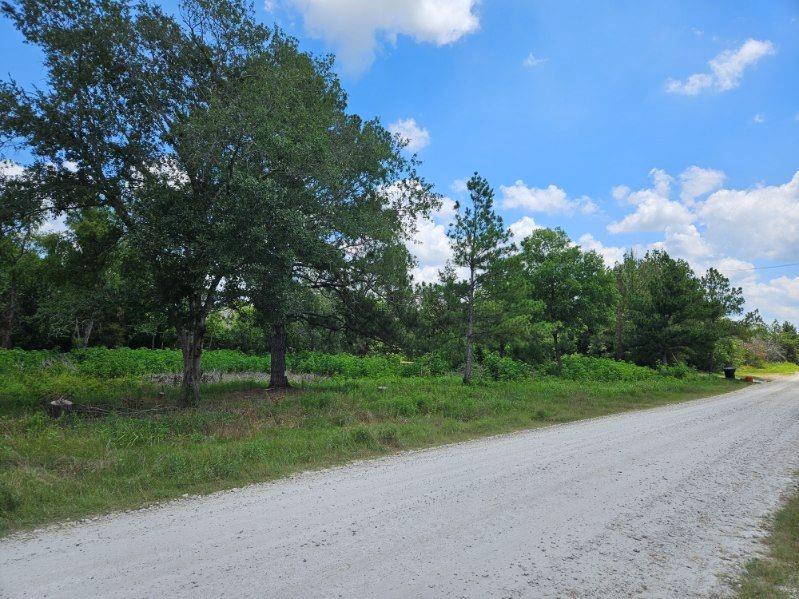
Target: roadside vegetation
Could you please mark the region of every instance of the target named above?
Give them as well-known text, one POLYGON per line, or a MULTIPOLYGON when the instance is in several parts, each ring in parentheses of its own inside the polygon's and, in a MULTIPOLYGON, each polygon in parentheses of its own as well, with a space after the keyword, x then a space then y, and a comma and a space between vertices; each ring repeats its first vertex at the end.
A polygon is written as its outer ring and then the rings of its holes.
POLYGON ((739 598, 744 599, 759 599, 765 597, 777 599, 787 599, 799 596, 799 489, 797 489, 784 505, 772 518, 770 534, 766 540, 766 556, 750 561, 738 582, 739 598))
MULTIPOLYGON (((40 366, 6 366, 0 398, 0 464, 0 524, 4 533, 60 520, 138 506, 191 493, 204 493, 283 476, 289 473, 397 451, 642 408, 729 391, 741 384, 692 371, 664 372, 602 358, 564 356, 564 373, 556 377, 507 359, 504 367, 491 361, 475 362, 474 383, 464 387, 458 374, 419 375, 429 360, 413 362, 392 357, 373 358, 312 354, 296 358, 296 367, 321 376, 317 380, 298 383, 287 391, 267 391, 266 381, 236 380, 203 384, 201 405, 179 408, 179 387, 154 383, 149 377, 162 352, 104 350, 93 354, 91 372, 64 373, 71 356, 50 355, 43 364, 38 353, 27 356, 40 366), (76 412, 52 419, 44 410, 50 398, 63 394, 75 401, 76 412), (124 364, 130 369, 105 377, 109 364, 124 364), (59 381, 67 375, 71 384, 58 388, 41 380, 59 381), (26 391, 9 390, 8 381, 15 378, 26 391), (32 376, 18 378, 20 367, 32 376)), ((249 362, 229 351, 226 363, 233 369, 249 362)), ((268 367, 268 358, 258 358, 262 371, 268 367)))
POLYGON ((740 376, 760 376, 773 374, 786 375, 794 374, 799 372, 799 363, 787 362, 766 362, 756 366, 745 364, 736 371, 736 374, 740 376))
POLYGON ((495 210, 492 184, 476 172, 451 207, 423 176, 419 158, 378 120, 353 113, 331 57, 304 52, 296 40, 257 21, 251 5, 234 0, 182 0, 172 13, 155 2, 10 0, 0 3, 0 13, 42 57, 45 77, 28 87, 8 78, 0 81, 0 150, 29 158, 23 165, 0 158, 0 348, 0 507, 5 528, 10 529, 280 476, 301 469, 394 450, 620 411, 719 392, 736 385, 717 376, 723 366, 798 361, 799 335, 792 323, 766 323, 756 310, 745 314, 743 292, 713 267, 702 273, 664 251, 629 252, 615 265, 574 243, 561 228, 538 228, 518 240, 495 210), (431 217, 450 218, 447 234, 452 260, 429 282, 414 281, 413 239, 431 217), (50 420, 52 401, 72 412, 50 420))

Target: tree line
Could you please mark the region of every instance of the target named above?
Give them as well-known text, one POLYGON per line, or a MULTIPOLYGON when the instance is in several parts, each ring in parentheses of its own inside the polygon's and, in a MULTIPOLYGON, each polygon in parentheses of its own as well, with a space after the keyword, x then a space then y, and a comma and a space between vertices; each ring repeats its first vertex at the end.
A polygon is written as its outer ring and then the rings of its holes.
MULTIPOLYGON (((660 251, 632 255, 610 270, 598 254, 576 247, 561 230, 539 229, 516 245, 494 209, 491 185, 477 174, 468 182, 469 200, 459 207, 449 231, 454 257, 435 284, 414 285, 409 273, 414 261, 406 246, 418 221, 440 205, 440 198, 418 172, 419 162, 377 121, 351 114, 331 57, 301 52, 296 40, 256 22, 251 7, 232 0, 184 0, 177 15, 167 14, 155 3, 114 0, 14 0, 0 6, 28 43, 41 49, 46 73, 43 85, 26 89, 11 78, 0 83, 0 143, 31 156, 23 169, 6 162, 0 180, 0 345, 41 348, 98 345, 148 347, 178 346, 182 351, 184 400, 199 402, 200 356, 207 345, 272 353, 272 385, 286 386, 285 352, 305 348, 355 352, 398 351, 410 355, 438 353, 471 380, 473 364, 488 351, 530 362, 559 361, 566 352, 606 355, 650 365, 682 361, 711 370, 742 348, 731 340, 761 338, 772 331, 753 315, 735 322, 744 302, 740 291, 713 268, 699 278, 686 263, 660 251), (41 226, 61 214, 66 230, 50 233, 41 226)), ((796 331, 786 323, 781 337, 795 344, 796 331)))

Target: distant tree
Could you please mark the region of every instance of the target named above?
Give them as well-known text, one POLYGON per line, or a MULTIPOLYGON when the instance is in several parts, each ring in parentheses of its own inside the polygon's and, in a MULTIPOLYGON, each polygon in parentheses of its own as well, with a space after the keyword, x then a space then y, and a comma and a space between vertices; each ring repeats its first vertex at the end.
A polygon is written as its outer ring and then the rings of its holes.
POLYGON ((631 331, 627 343, 634 361, 648 365, 665 364, 688 357, 696 357, 700 350, 705 350, 712 345, 713 333, 707 325, 710 317, 710 307, 705 299, 705 292, 700 281, 695 275, 686 261, 672 259, 665 251, 649 251, 639 263, 640 292, 634 296, 631 307, 631 331))
POLYGON ((583 250, 572 244, 562 229, 539 229, 523 240, 520 255, 520 260, 531 298, 543 305, 543 319, 549 324, 553 347, 553 352, 558 368, 562 369, 562 356, 566 339, 572 339, 579 333, 586 330, 596 330, 611 321, 616 297, 614 277, 605 266, 602 258, 596 252, 583 250))
POLYGON ((700 280, 704 293, 704 299, 707 309, 707 348, 696 348, 696 353, 700 356, 705 355, 705 363, 701 364, 701 358, 696 360, 697 364, 708 370, 712 370, 725 366, 724 362, 735 361, 733 347, 731 339, 738 331, 738 325, 729 318, 741 314, 743 310, 744 298, 740 287, 732 287, 729 280, 712 266, 700 280))
POLYGON ((87 347, 102 325, 112 320, 122 301, 123 285, 120 275, 120 253, 117 246, 122 233, 109 210, 86 208, 67 217, 67 230, 62 234, 41 235, 40 244, 44 253, 41 269, 43 277, 42 285, 48 290, 39 305, 35 317, 46 323, 44 327, 51 334, 57 336, 71 336, 73 347, 87 347))
POLYGON ((470 206, 463 206, 459 203, 455 204, 456 211, 455 220, 448 232, 454 255, 453 264, 467 269, 466 303, 467 307, 466 324, 466 354, 463 380, 467 384, 471 383, 473 366, 473 350, 475 335, 475 300, 477 292, 483 285, 485 274, 492 264, 510 251, 511 247, 507 245, 510 237, 509 231, 505 229, 502 218, 495 213, 493 204, 494 194, 486 179, 475 173, 466 184, 470 194, 470 206))
POLYGON ((614 264, 613 271, 616 284, 617 296, 614 319, 613 354, 616 360, 624 360, 627 354, 624 342, 626 332, 629 328, 628 317, 632 299, 639 293, 638 266, 632 250, 625 252, 622 262, 614 264))
POLYGON ((494 260, 484 273, 483 284, 476 296, 475 338, 504 357, 509 348, 520 348, 528 342, 534 334, 533 330, 535 323, 539 321, 543 313, 543 306, 540 301, 533 300, 527 287, 528 282, 524 275, 518 255, 512 255, 494 260))

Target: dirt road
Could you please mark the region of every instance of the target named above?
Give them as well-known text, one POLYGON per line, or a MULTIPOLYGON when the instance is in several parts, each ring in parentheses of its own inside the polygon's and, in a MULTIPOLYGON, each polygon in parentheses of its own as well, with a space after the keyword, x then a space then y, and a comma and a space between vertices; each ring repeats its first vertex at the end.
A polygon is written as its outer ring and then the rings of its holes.
POLYGON ((0 541, 0 597, 513 597, 570 596, 713 597, 729 593, 724 580, 758 550, 759 521, 777 506, 780 494, 792 485, 792 474, 799 466, 799 378, 793 377, 715 398, 394 456, 219 494, 61 528, 54 528, 0 541))

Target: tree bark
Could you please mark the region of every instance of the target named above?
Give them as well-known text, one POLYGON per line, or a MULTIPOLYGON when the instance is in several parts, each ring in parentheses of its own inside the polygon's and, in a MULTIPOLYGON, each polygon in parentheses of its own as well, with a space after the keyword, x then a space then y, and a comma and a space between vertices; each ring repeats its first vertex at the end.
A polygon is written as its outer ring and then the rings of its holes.
POLYGON ((286 389, 289 385, 286 373, 286 342, 287 336, 285 324, 277 323, 272 326, 272 333, 270 345, 270 378, 269 389, 286 389))
POLYGON ((200 404, 201 360, 205 330, 204 319, 190 329, 183 329, 180 335, 181 346, 183 357, 183 373, 181 402, 184 407, 200 404))
POLYGON ((468 309, 467 324, 466 347, 466 356, 464 374, 463 380, 465 384, 471 384, 472 379, 473 361, 474 316, 475 275, 474 267, 470 267, 470 278, 468 296, 468 309))
POLYGON ((85 326, 84 331, 81 342, 83 348, 87 348, 90 340, 93 329, 94 321, 91 317, 88 322, 85 326))
POLYGON ((553 331, 553 336, 554 350, 555 354, 558 373, 562 373, 563 367, 562 359, 561 350, 559 343, 559 336, 557 331, 553 331))
POLYGON ((0 338, 0 347, 7 349, 11 348, 12 337, 14 322, 16 315, 16 294, 13 286, 9 293, 9 298, 3 317, 4 325, 2 331, 2 335, 0 338))

